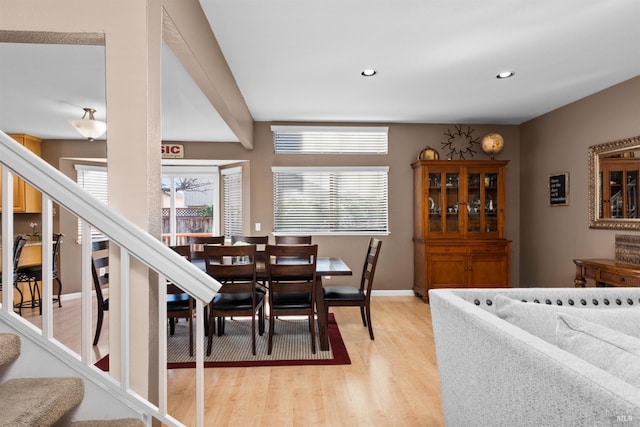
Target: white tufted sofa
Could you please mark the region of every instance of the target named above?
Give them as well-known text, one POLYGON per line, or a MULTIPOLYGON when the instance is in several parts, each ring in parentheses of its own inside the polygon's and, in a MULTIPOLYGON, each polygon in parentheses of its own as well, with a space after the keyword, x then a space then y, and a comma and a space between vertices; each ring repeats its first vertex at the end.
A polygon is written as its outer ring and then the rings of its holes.
POLYGON ((640 426, 640 388, 635 386, 536 336, 498 317, 495 313, 494 297, 499 293, 514 299, 547 304, 609 310, 619 307, 640 307, 640 288, 515 288, 511 289, 449 289, 431 290, 429 294, 442 396, 444 414, 448 427, 489 426, 640 426))

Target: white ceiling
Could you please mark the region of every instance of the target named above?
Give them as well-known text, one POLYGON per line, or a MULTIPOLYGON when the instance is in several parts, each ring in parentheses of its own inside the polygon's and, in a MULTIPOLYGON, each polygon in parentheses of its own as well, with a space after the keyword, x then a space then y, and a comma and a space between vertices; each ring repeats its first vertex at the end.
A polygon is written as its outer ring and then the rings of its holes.
MULTIPOLYGON (((640 74, 640 0, 543 0, 531 1, 495 0, 273 0, 199 0, 255 121, 294 121, 518 124, 640 74), (495 79, 496 73, 513 69, 515 77, 505 80, 495 79), (379 74, 366 79, 359 74, 365 68, 375 68, 379 74)), ((80 137, 67 121, 81 116, 83 106, 97 109, 96 118, 104 120, 104 55, 102 47, 88 46, 14 44, 0 43, 0 129, 6 132, 27 132, 48 139, 74 139, 80 137)), ((237 140, 188 76, 168 48, 164 47, 162 65, 162 131, 164 140, 205 141, 230 141, 237 140)))

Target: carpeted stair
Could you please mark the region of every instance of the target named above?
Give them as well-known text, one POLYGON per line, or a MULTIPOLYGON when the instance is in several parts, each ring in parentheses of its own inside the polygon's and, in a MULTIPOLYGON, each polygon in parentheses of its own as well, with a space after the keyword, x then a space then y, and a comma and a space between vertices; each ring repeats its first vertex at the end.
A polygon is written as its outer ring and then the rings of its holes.
MULTIPOLYGON (((84 385, 81 379, 68 377, 64 378, 50 377, 43 378, 15 378, 6 381, 0 385, 0 426, 23 427, 41 427, 52 426, 75 407, 80 404, 84 396, 84 385)), ((13 334, 0 334, 0 368, 4 365, 10 363, 19 357, 21 348, 20 338, 13 334)), ((141 420, 126 420, 81 421, 71 424, 77 427, 98 427, 115 426, 130 427, 145 426, 141 420)))
POLYGON ((87 421, 80 421, 71 423, 69 427, 144 427, 145 425, 141 420, 133 419, 115 419, 113 420, 87 421))

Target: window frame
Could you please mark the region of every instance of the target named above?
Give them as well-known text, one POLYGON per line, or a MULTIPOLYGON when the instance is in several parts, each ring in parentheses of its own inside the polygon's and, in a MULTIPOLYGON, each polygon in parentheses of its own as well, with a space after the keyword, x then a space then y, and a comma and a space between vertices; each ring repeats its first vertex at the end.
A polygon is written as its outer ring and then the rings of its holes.
POLYGON ((283 154, 320 154, 343 155, 388 155, 388 127, 382 126, 306 126, 284 125, 272 125, 271 130, 273 134, 274 153, 278 155, 283 154))
MULTIPOLYGON (((316 235, 389 235, 389 166, 353 166, 331 167, 304 166, 286 167, 273 166, 272 170, 273 178, 273 232, 277 235, 302 233, 316 235), (283 219, 287 214, 280 211, 282 197, 286 197, 286 189, 278 181, 282 179, 299 179, 292 176, 286 177, 286 174, 299 175, 309 174, 305 179, 312 179, 313 174, 325 179, 322 175, 327 174, 330 188, 339 189, 335 184, 342 181, 346 191, 332 194, 321 191, 315 195, 308 192, 304 194, 302 203, 297 204, 304 211, 297 214, 300 218, 310 219, 317 227, 295 227, 287 226, 283 219), (365 175, 370 172, 368 179, 373 179, 377 175, 382 179, 384 186, 381 190, 384 196, 382 201, 370 200, 374 202, 375 210, 380 216, 377 227, 348 228, 343 225, 348 221, 345 216, 352 212, 356 213, 355 218, 363 212, 357 207, 345 209, 344 200, 354 200, 352 183, 346 180, 349 175, 365 175), (314 217, 308 207, 318 200, 319 194, 326 194, 329 200, 328 206, 330 215, 325 215, 319 210, 314 217), (326 223, 326 218, 333 218, 330 224, 326 223), (350 190, 352 194, 344 194, 350 190), (324 226, 319 226, 324 221, 324 226)), ((361 195, 365 193, 366 188, 358 188, 356 193, 361 195)), ((373 221, 369 223, 375 223, 375 215, 372 215, 373 221)), ((370 191, 376 191, 372 184, 370 191)), ((317 183, 320 187, 326 183, 317 183)), ((363 204, 363 199, 357 204, 363 204)))
MULTIPOLYGON (((94 165, 79 163, 75 163, 74 168, 76 171, 76 183, 96 198, 107 206, 109 205, 108 178, 108 170, 107 166, 94 165), (100 188, 100 191, 93 190, 85 185, 85 172, 95 172, 104 173, 104 179, 101 184, 105 186, 100 188)), ((92 226, 90 225, 92 241, 107 239, 106 235, 92 226)), ((82 241, 82 226, 83 220, 77 217, 77 238, 76 240, 79 245, 82 241)), ((93 187, 99 187, 94 180, 93 187)))
POLYGON ((222 198, 221 207, 223 230, 225 237, 229 238, 233 235, 244 235, 243 200, 243 165, 231 167, 220 169, 221 193, 222 198), (228 196, 229 190, 227 187, 227 181, 229 177, 239 179, 239 186, 235 186, 231 189, 238 200, 229 200, 228 196), (239 216, 234 214, 231 205, 232 201, 234 205, 239 205, 239 216))

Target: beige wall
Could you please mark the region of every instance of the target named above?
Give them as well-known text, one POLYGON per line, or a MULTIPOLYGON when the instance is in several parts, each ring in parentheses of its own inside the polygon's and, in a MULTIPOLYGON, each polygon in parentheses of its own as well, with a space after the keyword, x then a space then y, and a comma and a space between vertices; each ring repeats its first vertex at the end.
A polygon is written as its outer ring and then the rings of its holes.
MULTIPOLYGON (((246 234, 271 234, 273 222, 272 166, 294 166, 323 165, 327 166, 378 165, 389 166, 389 208, 390 235, 381 237, 384 242, 376 275, 375 288, 387 290, 410 290, 413 282, 412 226, 413 222, 412 163, 427 144, 443 152, 440 143, 445 139, 443 134, 454 125, 434 124, 389 124, 389 154, 364 156, 274 155, 273 150, 272 135, 269 122, 254 125, 254 149, 249 151, 238 143, 218 143, 184 142, 186 159, 201 159, 248 160, 250 167, 250 196, 246 234), (262 232, 252 231, 256 222, 262 223, 262 232)), ((473 126, 478 137, 490 132, 500 132, 506 139, 506 148, 496 157, 510 160, 507 170, 507 237, 512 240, 512 278, 518 278, 519 240, 519 132, 517 126, 473 126)), ((359 279, 369 236, 314 236, 314 241, 318 243, 321 255, 331 255, 343 257, 356 274, 349 281, 355 285, 359 279)), ((97 142, 57 141, 46 141, 43 145, 43 155, 46 160, 73 176, 74 172, 69 161, 59 161, 63 157, 104 157, 104 144, 97 142)), ((74 274, 75 265, 64 264, 61 268, 66 281, 65 291, 79 290, 79 277, 74 274)), ((66 251, 76 252, 70 245, 76 245, 73 239, 67 239, 66 251)), ((67 221, 65 226, 71 228, 70 235, 75 236, 74 221, 67 221)), ((488 158, 481 151, 474 158, 488 158)))
POLYGON ((614 234, 638 234, 636 232, 588 229, 588 146, 640 135, 640 76, 630 80, 583 99, 521 125, 521 220, 521 241, 520 286, 572 286, 575 273, 573 258, 614 258, 614 234), (548 207, 547 190, 548 175, 559 172, 569 172, 570 200, 568 206, 548 207))

